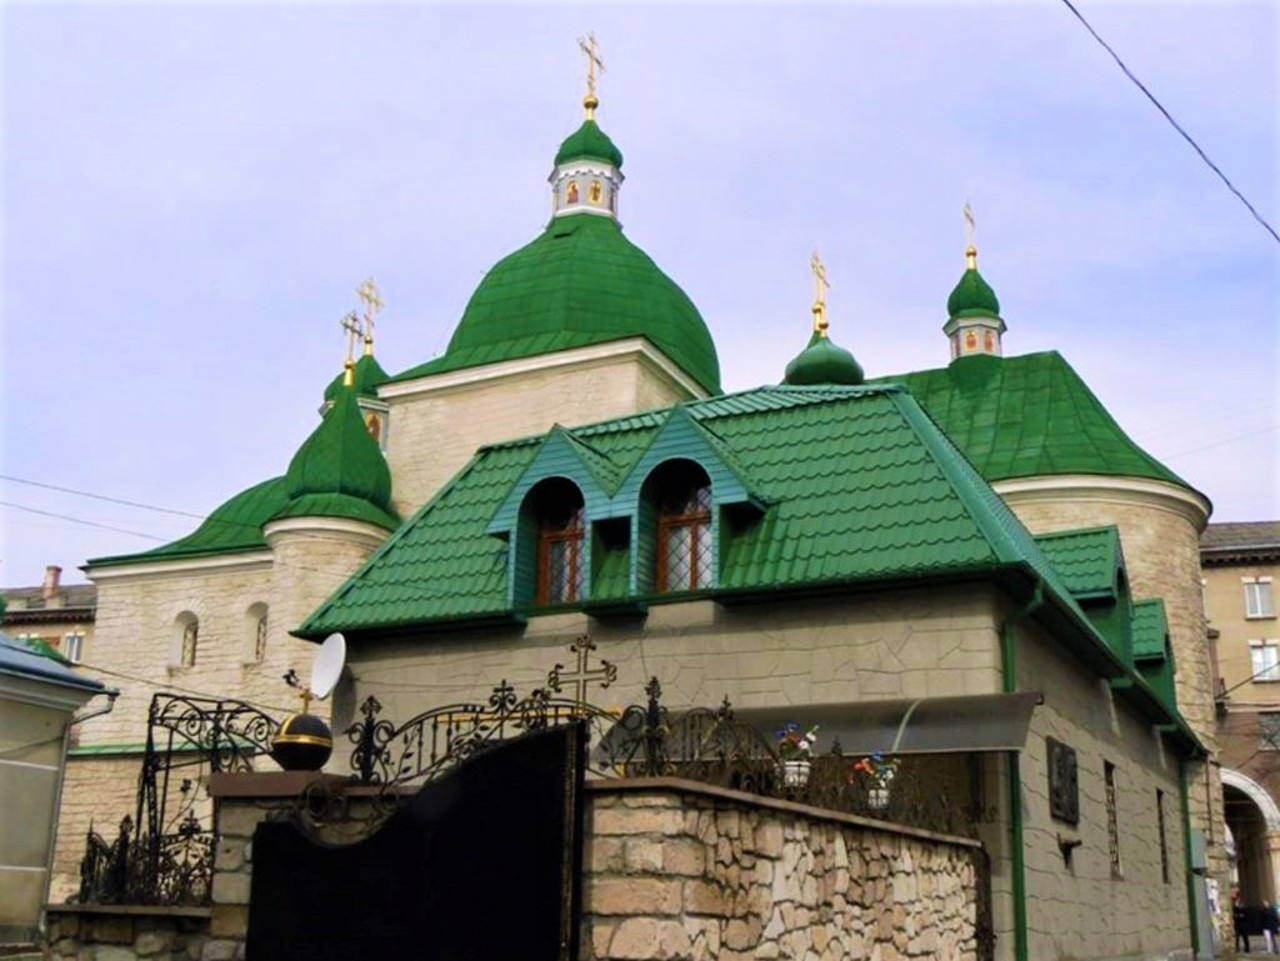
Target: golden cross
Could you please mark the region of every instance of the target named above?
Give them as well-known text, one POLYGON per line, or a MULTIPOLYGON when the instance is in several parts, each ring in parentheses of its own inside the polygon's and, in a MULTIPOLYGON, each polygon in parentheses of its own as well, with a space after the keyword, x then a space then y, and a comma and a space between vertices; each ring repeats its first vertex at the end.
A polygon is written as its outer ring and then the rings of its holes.
MULTIPOLYGON (((347 354, 345 365, 347 369, 347 381, 352 380, 351 372, 354 367, 354 348, 356 338, 363 333, 358 314, 353 310, 343 317, 341 325, 348 335, 347 354)), ((352 385, 348 381, 347 386, 352 385)))
POLYGON ((617 675, 617 666, 607 660, 601 659, 601 667, 588 669, 587 665, 591 652, 597 649, 589 635, 582 635, 570 647, 570 652, 577 655, 576 671, 568 673, 564 672, 564 665, 557 663, 548 676, 548 687, 558 694, 566 682, 572 685, 574 689, 573 701, 577 705, 587 704, 586 693, 589 684, 598 682, 602 689, 609 687, 617 675))
POLYGON ((970 269, 976 269, 977 250, 975 245, 976 227, 976 222, 970 202, 967 198, 963 208, 963 215, 966 222, 966 232, 967 242, 966 257, 970 269))
POLYGON ((605 64, 599 54, 596 40, 592 31, 584 38, 579 38, 578 43, 580 48, 587 58, 587 85, 588 91, 584 101, 588 119, 594 119, 594 111, 599 102, 596 91, 597 77, 597 69, 602 73, 605 69, 605 64))
POLYGON ((815 299, 812 311, 814 315, 814 330, 823 336, 827 335, 828 324, 826 313, 826 299, 825 292, 830 286, 824 265, 817 250, 815 250, 811 258, 811 269, 813 273, 815 282, 815 299))
POLYGON ((376 313, 385 305, 380 297, 378 288, 372 277, 365 280, 357 290, 358 295, 365 305, 363 333, 364 346, 366 355, 372 355, 373 349, 376 313))

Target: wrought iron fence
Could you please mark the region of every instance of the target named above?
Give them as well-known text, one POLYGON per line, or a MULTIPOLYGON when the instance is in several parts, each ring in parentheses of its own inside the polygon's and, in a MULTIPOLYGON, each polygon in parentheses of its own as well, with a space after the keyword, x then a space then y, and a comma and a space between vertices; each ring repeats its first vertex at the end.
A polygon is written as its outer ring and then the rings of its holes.
POLYGON ((202 788, 204 775, 213 772, 251 769, 253 757, 269 752, 278 722, 250 705, 234 700, 156 693, 149 708, 147 740, 140 775, 134 816, 122 819, 116 839, 110 843, 91 826, 81 867, 80 902, 159 905, 202 904, 210 900, 215 832, 213 805, 202 788))

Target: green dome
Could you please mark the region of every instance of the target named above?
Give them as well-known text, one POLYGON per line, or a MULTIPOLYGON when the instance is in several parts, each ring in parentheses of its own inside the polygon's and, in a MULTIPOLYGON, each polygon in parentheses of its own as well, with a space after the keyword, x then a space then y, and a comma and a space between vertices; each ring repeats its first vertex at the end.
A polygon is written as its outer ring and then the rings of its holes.
POLYGON ((949 316, 953 318, 980 316, 999 318, 999 301, 992 288, 982 277, 975 266, 967 269, 949 297, 947 304, 949 316))
MULTIPOLYGON (((377 395, 376 388, 388 380, 389 376, 372 355, 364 355, 356 362, 354 374, 354 386, 358 396, 376 399, 377 395)), ((344 386, 345 370, 332 380, 324 392, 325 401, 334 401, 344 386)))
POLYGON ((503 259, 489 271, 472 296, 444 355, 394 377, 396 381, 635 337, 645 337, 709 392, 720 393, 719 365, 714 344, 700 313, 688 297, 645 253, 628 240, 612 217, 579 214, 555 219, 537 239, 503 259))
POLYGON ((355 389, 343 389, 338 392, 333 404, 316 429, 295 454, 285 476, 285 488, 290 502, 274 517, 307 516, 337 516, 377 523, 392 529, 398 525, 391 503, 391 474, 385 458, 362 420, 355 389))
POLYGON ((588 119, 562 143, 555 157, 556 166, 575 160, 592 159, 606 162, 619 169, 623 162, 623 155, 613 142, 600 128, 594 120, 588 119))
POLYGON ((784 383, 790 385, 860 385, 864 379, 863 369, 850 352, 836 345, 827 337, 815 332, 804 350, 788 364, 785 372, 784 383))

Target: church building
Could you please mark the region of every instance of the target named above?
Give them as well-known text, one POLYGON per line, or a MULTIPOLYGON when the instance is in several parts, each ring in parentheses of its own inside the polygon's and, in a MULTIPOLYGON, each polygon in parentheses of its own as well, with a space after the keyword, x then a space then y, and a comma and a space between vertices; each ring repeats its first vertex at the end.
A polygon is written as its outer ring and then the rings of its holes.
MULTIPOLYGON (((597 123, 593 77, 582 124, 560 144, 550 175, 553 215, 537 236, 488 270, 440 356, 390 376, 373 356, 378 291, 366 285, 346 368, 324 391, 321 421, 280 474, 230 498, 187 537, 145 553, 93 559, 85 569, 98 589, 95 662, 122 673, 288 709, 280 676, 335 630, 347 636, 349 665, 331 706, 338 734, 369 694, 400 720, 431 706, 480 697, 503 680, 524 691, 539 685, 572 640, 587 634, 619 673, 607 696, 614 704, 642 703, 648 678, 659 678, 669 705, 714 705, 727 697, 746 717, 826 718, 848 748, 868 704, 915 702, 932 751, 972 752, 968 787, 990 810, 977 832, 990 857, 996 958, 1162 958, 1211 949, 1213 883, 1226 869, 1198 553, 1209 500, 1133 443, 1060 353, 1005 356, 1006 322, 970 239, 964 271, 946 303, 936 367, 900 374, 868 371, 832 337, 823 267, 814 255, 815 303, 796 312, 797 352, 770 386, 724 394, 715 344, 695 304, 620 227, 623 154, 597 123), (1021 750, 983 748, 978 732, 991 717, 1009 717, 1021 750)), ((126 685, 113 712, 87 723, 68 767, 57 853, 66 894, 90 818, 106 825, 130 810, 151 689, 126 685)))

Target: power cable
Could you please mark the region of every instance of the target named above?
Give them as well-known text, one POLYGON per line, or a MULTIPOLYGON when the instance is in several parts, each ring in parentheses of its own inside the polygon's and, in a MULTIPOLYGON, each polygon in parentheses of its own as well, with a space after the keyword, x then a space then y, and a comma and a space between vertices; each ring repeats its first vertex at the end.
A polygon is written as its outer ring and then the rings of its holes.
POLYGON ((99 673, 132 681, 167 692, 177 692, 208 699, 222 701, 235 700, 263 711, 294 713, 298 708, 263 704, 241 698, 229 698, 224 695, 218 695, 170 683, 162 683, 146 678, 82 662, 79 667, 99 673))
POLYGON ((145 538, 163 543, 170 539, 154 535, 114 526, 32 507, 7 501, 0 500, 0 506, 96 528, 145 538))
POLYGON ((208 520, 205 515, 133 501, 105 495, 63 487, 49 483, 0 474, 0 480, 11 482, 54 491, 147 510, 171 514, 201 520, 208 520))
POLYGON ((1270 225, 1199 145, 1150 91, 1132 72, 1111 46, 1105 41, 1083 16, 1070 0, 1061 0, 1065 5, 1093 37, 1110 55, 1123 72, 1138 88, 1182 137, 1187 141, 1205 163, 1249 211, 1278 244, 1280 244, 1280 234, 1270 225))

